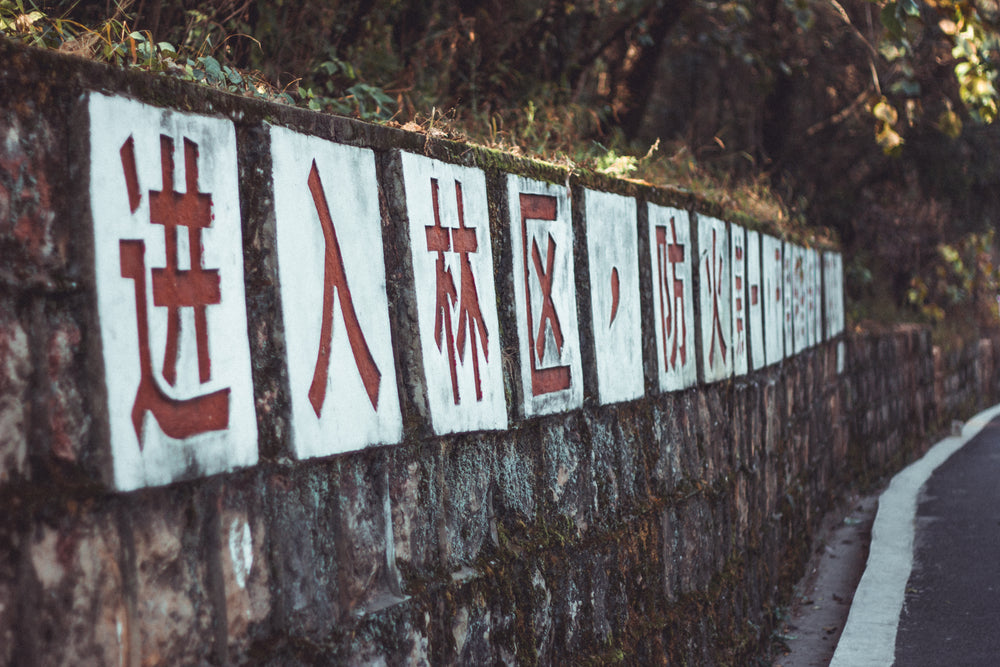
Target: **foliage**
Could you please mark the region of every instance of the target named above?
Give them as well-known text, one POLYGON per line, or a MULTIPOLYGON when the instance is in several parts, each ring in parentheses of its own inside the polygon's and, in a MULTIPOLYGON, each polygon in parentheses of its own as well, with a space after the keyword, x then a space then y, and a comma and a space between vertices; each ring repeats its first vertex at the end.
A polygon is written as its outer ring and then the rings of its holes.
POLYGON ((631 179, 690 189, 722 205, 785 226, 808 220, 813 226, 830 228, 847 245, 850 295, 869 304, 856 310, 935 318, 935 305, 950 317, 955 308, 974 308, 975 299, 949 303, 963 281, 937 248, 954 247, 970 267, 965 248, 1000 219, 1000 131, 988 125, 997 115, 1000 9, 994 0, 545 0, 316 0, 305 4, 281 0, 165 0, 155 3, 120 0, 111 19, 106 4, 72 0, 0 0, 0 32, 25 42, 201 82, 241 94, 256 95, 450 137, 631 179), (942 265, 948 277, 942 286, 937 271, 942 265))
MULTIPOLYGON (((890 90, 896 98, 919 101, 920 106, 936 105, 943 108, 934 121, 941 130, 954 138, 961 132, 961 117, 952 109, 952 104, 960 104, 974 122, 991 123, 997 118, 998 92, 995 86, 1000 53, 1000 16, 996 2, 989 1, 947 0, 870 0, 880 8, 880 17, 884 32, 879 41, 879 53, 892 67, 893 80, 890 90), (951 67, 957 91, 942 88, 921 74, 928 70, 921 66, 932 58, 937 65, 951 67)), ((895 123, 883 123, 879 132, 895 133, 895 123)), ((919 108, 913 103, 914 110, 919 114, 919 108)), ((890 145, 887 150, 894 150, 896 145, 890 145)))
POLYGON ((991 251, 995 243, 995 233, 991 230, 983 234, 969 234, 954 244, 939 244, 929 269, 913 277, 907 296, 908 300, 926 320, 933 322, 941 322, 949 315, 955 316, 956 311, 970 309, 980 325, 991 325, 997 322, 997 297, 1000 292, 1000 272, 994 264, 991 251))
POLYGON ((271 85, 261 71, 237 67, 232 57, 232 51, 225 46, 230 38, 217 35, 219 26, 206 14, 197 10, 189 10, 185 31, 176 42, 154 40, 150 30, 133 30, 128 16, 105 18, 88 25, 63 15, 56 17, 30 0, 0 0, 0 33, 31 45, 58 50, 120 66, 166 74, 216 87, 234 93, 288 103, 299 103, 312 109, 329 111, 371 119, 387 118, 391 113, 393 101, 378 87, 361 80, 351 65, 334 57, 318 65, 317 70, 328 77, 320 88, 298 87, 294 95, 271 85), (333 76, 350 83, 341 90, 332 84, 333 76))

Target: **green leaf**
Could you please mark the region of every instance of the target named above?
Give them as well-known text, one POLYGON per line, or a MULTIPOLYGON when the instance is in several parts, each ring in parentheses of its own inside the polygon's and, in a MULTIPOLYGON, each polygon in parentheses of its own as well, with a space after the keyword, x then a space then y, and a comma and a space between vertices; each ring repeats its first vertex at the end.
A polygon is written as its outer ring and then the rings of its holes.
POLYGON ((901 153, 904 141, 901 135, 897 132, 888 124, 883 124, 882 129, 876 134, 876 140, 886 155, 897 156, 901 153))
POLYGON ((898 39, 902 37, 904 32, 903 25, 897 17, 897 3, 891 2, 884 7, 880 14, 880 19, 883 25, 886 29, 894 38, 898 39))
POLYGON ((891 40, 882 40, 879 45, 879 52, 885 60, 891 63, 905 56, 906 52, 899 43, 891 40))
POLYGON ((889 125, 894 125, 898 120, 898 113, 895 108, 891 105, 883 98, 872 109, 872 113, 875 118, 889 125))
POLYGON ((215 81, 221 82, 223 80, 223 76, 220 63, 213 56, 205 56, 201 58, 201 62, 207 77, 215 81))
POLYGON ((905 79, 896 82, 891 86, 890 91, 895 94, 900 94, 909 97, 918 97, 921 92, 921 87, 919 83, 913 80, 905 79))

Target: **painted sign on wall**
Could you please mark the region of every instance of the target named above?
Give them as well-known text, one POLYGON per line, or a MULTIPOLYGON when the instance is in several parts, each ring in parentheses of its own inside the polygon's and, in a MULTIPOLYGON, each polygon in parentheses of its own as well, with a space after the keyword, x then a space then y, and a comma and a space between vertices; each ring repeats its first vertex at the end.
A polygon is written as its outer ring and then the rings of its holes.
POLYGON ((793 351, 797 354, 807 349, 808 344, 808 334, 807 330, 809 319, 807 311, 808 299, 808 290, 806 262, 806 250, 799 246, 793 246, 792 259, 793 329, 793 351))
POLYGON ((212 474, 254 464, 258 456, 245 302, 235 129, 229 121, 159 109, 126 99, 93 93, 89 99, 91 154, 90 193, 94 227, 96 287, 106 379, 115 487, 124 490, 163 484, 192 476, 212 474))
POLYGON ((814 248, 810 249, 813 290, 813 318, 812 329, 814 333, 812 344, 817 345, 823 341, 823 287, 822 264, 820 251, 814 248))
POLYGON ((583 399, 582 367, 578 333, 573 255, 572 219, 567 188, 511 175, 507 179, 510 217, 509 224, 513 261, 514 294, 520 355, 520 370, 523 399, 522 413, 527 417, 573 409, 581 406, 583 399))
POLYGON ((830 339, 842 333, 844 329, 843 274, 842 261, 842 254, 835 252, 826 252, 823 257, 824 279, 824 288, 826 319, 826 338, 830 339))
POLYGON ((700 340, 703 365, 703 381, 707 383, 731 377, 733 369, 733 335, 732 312, 730 301, 731 293, 731 275, 728 224, 722 221, 708 216, 698 216, 698 251, 700 340))
POLYGON ((270 127, 278 264, 291 396, 293 448, 299 458, 330 455, 375 444, 398 442, 402 428, 388 313, 378 194, 373 151, 345 146, 278 127, 270 127))
POLYGON ((762 235, 762 263, 764 298, 764 322, 765 356, 768 365, 782 361, 785 353, 785 302, 783 248, 781 240, 769 235, 762 235))
MULTIPOLYGON (((130 489, 230 470, 257 462, 257 437, 250 366, 234 127, 229 121, 162 110, 121 98, 92 94, 89 101, 91 121, 91 187, 99 313, 107 383, 115 486, 130 489)), ((270 127, 278 270, 292 409, 292 447, 299 458, 323 456, 401 440, 402 424, 382 248, 382 222, 374 150, 346 146, 279 127, 270 127)), ((714 382, 764 367, 843 331, 842 261, 839 253, 819 253, 703 215, 694 226, 687 211, 648 204, 651 297, 659 390, 674 391, 702 382, 714 382)), ((417 330, 427 416, 435 434, 508 427, 485 176, 482 171, 400 151, 417 330)), ((520 359, 520 413, 527 418, 581 407, 584 390, 577 309, 573 221, 568 188, 510 174, 506 177, 515 310, 520 359)), ((635 198, 583 189, 582 203, 598 401, 609 404, 641 397, 645 390, 635 198)))
POLYGON ((734 224, 730 224, 731 252, 731 293, 730 302, 732 306, 733 371, 735 375, 745 375, 748 371, 749 365, 748 352, 748 319, 746 279, 747 267, 746 234, 744 229, 734 224))
POLYGON ((505 429, 507 423, 485 178, 481 170, 446 163, 410 153, 401 152, 417 310, 428 406, 433 430, 438 434, 489 429, 505 429))
POLYGON ((599 402, 606 404, 638 398, 644 394, 639 297, 637 209, 635 199, 611 193, 584 190, 584 204, 591 297, 591 311, 596 359, 599 402))
POLYGON ((764 301, 761 254, 761 235, 758 231, 747 230, 747 306, 749 321, 749 342, 750 370, 758 370, 766 365, 764 330, 764 301))
POLYGON ((783 261, 783 320, 785 357, 794 355, 794 305, 795 301, 794 288, 794 264, 795 246, 787 242, 783 242, 783 261))
POLYGON ((694 301, 692 271, 694 249, 690 239, 691 224, 688 212, 673 208, 660 206, 650 203, 648 207, 649 242, 651 261, 651 294, 653 303, 659 385, 660 391, 673 391, 692 386, 697 383, 697 363, 695 341, 694 301))

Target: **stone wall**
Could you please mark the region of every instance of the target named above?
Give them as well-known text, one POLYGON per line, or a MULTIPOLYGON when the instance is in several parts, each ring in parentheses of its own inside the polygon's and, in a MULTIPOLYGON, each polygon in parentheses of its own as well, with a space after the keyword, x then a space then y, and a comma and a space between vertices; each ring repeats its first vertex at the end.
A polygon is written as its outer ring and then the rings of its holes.
MULTIPOLYGON (((635 321, 642 331, 638 393, 627 400, 603 401, 601 390, 632 391, 602 379, 590 297, 598 289, 599 245, 587 252, 587 191, 611 192, 636 203, 640 283, 652 280, 647 202, 718 218, 735 218, 682 193, 587 176, 454 143, 233 96, 182 83, 18 47, 0 40, 0 272, 0 532, 0 664, 579 664, 632 663, 747 664, 765 648, 781 606, 808 555, 809 537, 820 516, 846 488, 878 478, 923 450, 931 432, 973 403, 996 400, 995 341, 935 362, 926 330, 843 336, 835 326, 771 319, 772 330, 808 333, 799 352, 757 364, 707 383, 717 361, 697 342, 697 381, 663 392, 654 322, 662 313, 644 292, 635 321), (94 167, 93 101, 98 93, 144 101, 150 106, 228 119, 235 128, 246 315, 255 435, 251 464, 233 464, 212 475, 197 451, 163 483, 154 465, 137 484, 122 482, 112 385, 131 370, 117 359, 100 281, 102 205, 95 193, 106 173, 94 167), (271 126, 373 151, 382 234, 400 432, 349 452, 306 455, 293 404, 289 365, 291 328, 281 289, 271 126), (488 412, 477 428, 442 427, 421 350, 420 307, 400 150, 482 172, 488 197, 500 345, 501 410, 488 412), (530 178, 543 190, 569 185, 580 360, 567 366, 580 393, 530 404, 516 332, 520 323, 507 172, 530 178)), ((126 141, 112 172, 123 173, 133 214, 154 188, 130 185, 126 141)), ((222 224, 222 195, 217 193, 215 224, 222 224)), ((112 130, 129 118, 102 118, 112 130)))

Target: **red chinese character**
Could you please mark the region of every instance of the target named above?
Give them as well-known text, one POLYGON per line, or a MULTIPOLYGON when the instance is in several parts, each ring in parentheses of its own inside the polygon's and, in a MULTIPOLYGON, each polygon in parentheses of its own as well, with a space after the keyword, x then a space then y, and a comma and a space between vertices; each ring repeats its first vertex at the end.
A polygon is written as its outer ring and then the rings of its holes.
POLYGON ((671 369, 676 368, 678 354, 682 367, 686 362, 686 320, 684 306, 684 283, 677 273, 678 267, 685 259, 685 246, 678 243, 675 218, 671 216, 670 223, 671 239, 667 240, 667 228, 663 226, 656 226, 657 250, 659 278, 658 282, 662 319, 664 358, 671 369), (674 340, 669 354, 667 350, 669 337, 674 340), (672 297, 668 290, 668 279, 673 293, 672 297))
POLYGON ((308 185, 315 204, 324 236, 325 254, 324 297, 319 351, 309 394, 310 401, 318 418, 325 400, 331 350, 334 289, 339 301, 349 341, 357 368, 373 408, 377 410, 381 375, 364 337, 355 311, 339 244, 317 166, 314 159, 308 179, 308 185))
POLYGON ((736 328, 737 342, 741 349, 743 348, 741 335, 744 329, 743 278, 744 265, 743 258, 743 248, 738 245, 735 249, 735 263, 733 268, 734 276, 734 288, 736 292, 733 296, 735 305, 736 315, 736 328))
POLYGON ((435 326, 435 340, 440 352, 445 341, 450 366, 454 403, 459 405, 460 397, 457 374, 456 347, 459 361, 464 362, 466 336, 470 341, 477 402, 482 400, 482 394, 477 337, 482 347, 483 358, 488 362, 488 334, 479 305, 476 284, 469 257, 470 253, 478 252, 476 230, 465 226, 461 182, 455 181, 459 227, 452 229, 443 227, 440 220, 438 180, 431 178, 434 225, 425 228, 427 250, 438 254, 436 265, 437 287, 435 326), (453 252, 460 255, 460 294, 456 289, 451 271, 445 267, 444 252, 453 252), (456 302, 459 306, 457 338, 453 336, 451 316, 451 308, 456 302))
POLYGON ((801 256, 795 258, 794 263, 794 275, 795 281, 793 294, 794 298, 793 304, 795 321, 798 321, 800 314, 805 304, 805 295, 803 283, 804 279, 803 265, 801 256))
POLYGON ((712 252, 710 256, 706 256, 707 285, 712 298, 712 336, 709 355, 710 360, 715 357, 716 343, 717 338, 723 363, 726 363, 727 349, 726 338, 722 326, 720 314, 720 298, 722 294, 722 273, 724 266, 724 260, 717 250, 717 230, 712 229, 712 252))
POLYGON ((779 247, 775 251, 775 262, 778 268, 778 278, 775 282, 776 287, 775 290, 775 298, 777 303, 781 304, 781 292, 782 290, 780 277, 782 263, 781 262, 781 251, 779 247))
MULTIPOLYGON (((161 134, 161 166, 163 191, 149 191, 150 223, 164 226, 167 266, 151 270, 153 305, 167 308, 167 333, 162 376, 170 385, 176 384, 176 366, 180 334, 180 308, 193 308, 200 383, 205 383, 211 379, 211 365, 208 348, 206 308, 221 302, 219 275, 218 270, 205 270, 202 266, 201 230, 212 225, 212 195, 198 192, 198 144, 184 139, 186 190, 183 194, 173 190, 173 139, 161 134), (178 244, 178 227, 186 227, 189 238, 190 269, 179 269, 178 244)), ((132 412, 133 424, 142 449, 141 426, 145 411, 152 412, 164 433, 173 438, 185 438, 199 433, 228 428, 228 388, 186 400, 174 400, 165 395, 154 380, 150 348, 146 290, 145 243, 140 240, 121 240, 120 245, 121 276, 134 281, 141 376, 132 412)), ((134 140, 130 137, 120 150, 131 212, 135 213, 141 200, 134 151, 134 140)))
POLYGON ((528 262, 527 219, 554 221, 558 218, 556 197, 530 194, 520 194, 522 240, 527 323, 529 332, 534 338, 534 350, 529 349, 532 384, 532 393, 536 396, 569 388, 571 383, 570 366, 538 367, 544 361, 546 328, 550 328, 560 357, 564 340, 552 297, 556 244, 552 236, 548 235, 546 266, 542 268, 541 254, 536 240, 532 238, 531 257, 541 292, 542 302, 541 313, 537 329, 534 328, 528 262))

